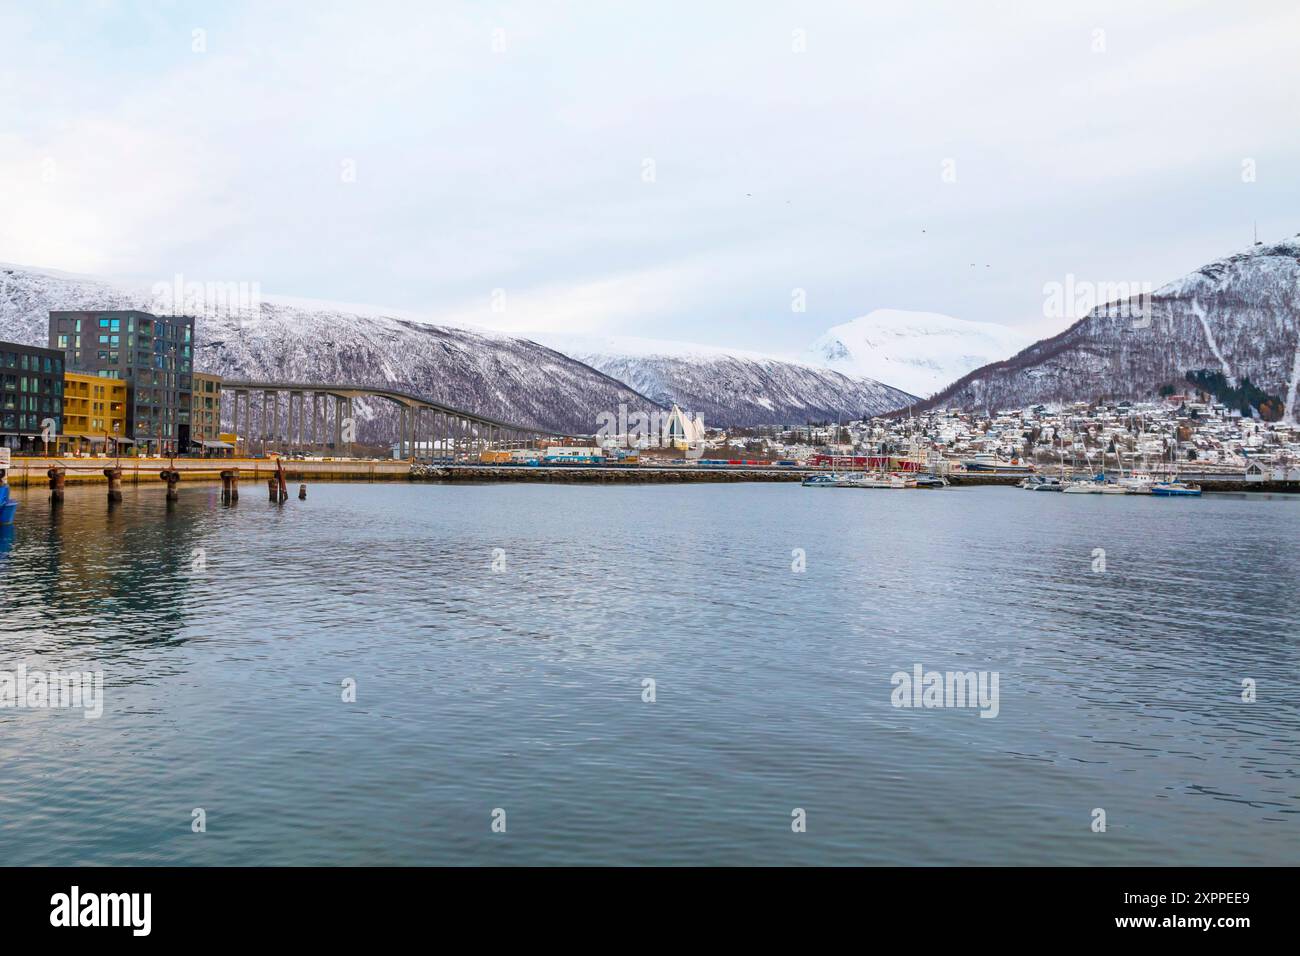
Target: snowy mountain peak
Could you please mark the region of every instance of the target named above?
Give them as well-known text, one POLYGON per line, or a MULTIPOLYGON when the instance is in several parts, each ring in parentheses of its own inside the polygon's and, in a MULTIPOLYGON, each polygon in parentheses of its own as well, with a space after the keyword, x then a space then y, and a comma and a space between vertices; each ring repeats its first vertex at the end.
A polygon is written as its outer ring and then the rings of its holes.
POLYGON ((931 398, 929 405, 974 408, 1016 408, 1032 404, 1112 398, 1149 399, 1164 389, 1180 391, 1187 386, 1189 373, 1210 372, 1234 389, 1249 379, 1251 394, 1233 400, 1253 399, 1261 414, 1278 415, 1288 421, 1300 421, 1300 235, 1283 241, 1258 244, 1216 260, 1156 289, 1136 322, 1101 305, 1061 333, 1036 343, 1008 360, 977 369, 931 398))
POLYGON ((991 362, 1005 359, 1031 344, 1032 339, 1005 326, 963 320, 937 313, 882 309, 831 328, 814 342, 807 352, 807 361, 845 373, 868 377, 921 396, 931 395, 974 369, 991 362))

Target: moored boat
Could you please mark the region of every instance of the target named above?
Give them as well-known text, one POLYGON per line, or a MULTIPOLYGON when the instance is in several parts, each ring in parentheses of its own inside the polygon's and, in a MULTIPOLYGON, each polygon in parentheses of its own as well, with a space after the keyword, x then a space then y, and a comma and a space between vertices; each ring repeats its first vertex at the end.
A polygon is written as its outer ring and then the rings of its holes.
POLYGON ((847 474, 820 474, 807 477, 800 483, 806 487, 851 487, 850 481, 854 476, 847 474))
POLYGON ((1183 496, 1201 497, 1202 491, 1199 485, 1185 483, 1181 481, 1174 480, 1163 482, 1156 482, 1152 484, 1150 493, 1155 496, 1168 497, 1183 496))
POLYGON ((1150 494, 1152 486, 1155 482, 1154 478, 1148 474, 1135 473, 1127 476, 1121 476, 1116 483, 1125 488, 1130 494, 1150 494))
POLYGON ((1102 492, 1102 483, 1090 478, 1073 479, 1062 489, 1064 493, 1071 494, 1098 494, 1102 492))
POLYGON ((1017 459, 1005 461, 990 453, 977 453, 972 458, 964 460, 962 464, 967 472, 984 472, 1005 475, 1029 475, 1035 472, 1034 464, 1022 463, 1017 459))

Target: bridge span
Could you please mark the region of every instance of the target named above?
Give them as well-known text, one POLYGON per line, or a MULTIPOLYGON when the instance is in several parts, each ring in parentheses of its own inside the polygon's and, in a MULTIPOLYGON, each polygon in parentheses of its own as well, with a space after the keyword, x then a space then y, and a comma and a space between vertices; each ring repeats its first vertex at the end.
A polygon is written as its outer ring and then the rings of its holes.
POLYGON ((353 402, 358 398, 379 398, 393 403, 400 411, 398 437, 400 458, 432 457, 436 454, 466 455, 488 448, 522 447, 541 437, 559 435, 465 411, 392 386, 330 383, 273 382, 233 379, 221 380, 222 421, 232 420, 240 451, 248 454, 280 449, 292 454, 313 451, 351 454, 356 436, 353 402))

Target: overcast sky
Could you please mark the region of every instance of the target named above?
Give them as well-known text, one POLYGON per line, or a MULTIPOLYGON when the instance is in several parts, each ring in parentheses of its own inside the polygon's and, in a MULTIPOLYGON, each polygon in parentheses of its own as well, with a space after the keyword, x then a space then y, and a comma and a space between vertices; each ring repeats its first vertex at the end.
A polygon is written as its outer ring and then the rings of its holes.
POLYGON ((1280 2, 977 3, 661 0, 657 2, 23 3, 0 1, 0 261, 137 279, 259 282, 262 292, 382 305, 510 331, 633 334, 781 352, 798 351, 828 327, 878 308, 927 310, 1050 333, 1062 323, 1044 318, 1044 283, 1078 280, 1161 283, 1249 243, 1255 220, 1264 239, 1300 233, 1300 4, 1280 2), (806 312, 791 309, 795 289, 805 290, 806 312))

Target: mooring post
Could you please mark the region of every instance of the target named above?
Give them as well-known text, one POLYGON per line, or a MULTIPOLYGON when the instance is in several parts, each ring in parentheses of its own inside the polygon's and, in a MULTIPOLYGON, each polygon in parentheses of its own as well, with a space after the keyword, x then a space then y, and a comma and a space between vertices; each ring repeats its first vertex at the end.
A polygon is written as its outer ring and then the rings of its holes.
POLYGON ((307 487, 305 483, 301 483, 299 488, 298 495, 299 500, 305 500, 307 496, 307 487))
POLYGON ((117 502, 122 500, 122 493, 120 487, 120 482, 122 475, 122 471, 120 467, 104 468, 103 473, 107 479, 108 485, 108 491, 107 498, 109 502, 117 502))
POLYGON ((274 476, 268 478, 267 483, 269 497, 269 501, 273 503, 278 503, 279 495, 278 484, 274 476))
POLYGON ((238 502, 238 481, 239 469, 225 470, 220 472, 222 483, 222 499, 223 503, 231 504, 238 502))
POLYGON ((174 469, 164 469, 160 474, 160 479, 167 483, 166 501, 174 501, 178 500, 178 494, 177 485, 180 479, 179 472, 174 469))
POLYGON ((62 503, 64 499, 65 483, 65 469, 60 467, 52 467, 47 472, 49 480, 50 496, 52 503, 62 503))

